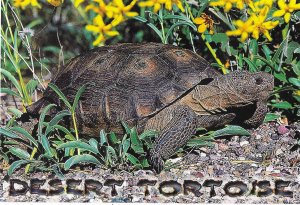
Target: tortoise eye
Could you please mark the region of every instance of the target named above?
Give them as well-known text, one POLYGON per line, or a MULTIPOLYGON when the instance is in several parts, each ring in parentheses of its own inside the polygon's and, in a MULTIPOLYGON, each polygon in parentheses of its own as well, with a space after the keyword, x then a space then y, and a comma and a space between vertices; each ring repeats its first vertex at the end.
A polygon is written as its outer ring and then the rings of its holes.
POLYGON ((259 85, 261 85, 263 83, 263 79, 260 77, 259 77, 254 80, 256 80, 256 84, 259 85))

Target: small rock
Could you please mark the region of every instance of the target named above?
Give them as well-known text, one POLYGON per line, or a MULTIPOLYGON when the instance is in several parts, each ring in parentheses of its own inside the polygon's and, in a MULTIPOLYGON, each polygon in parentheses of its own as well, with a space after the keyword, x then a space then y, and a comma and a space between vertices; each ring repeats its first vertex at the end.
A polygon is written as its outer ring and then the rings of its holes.
POLYGON ((200 157, 206 157, 206 154, 204 153, 200 153, 200 157))
POLYGON ((201 172, 194 172, 191 174, 198 178, 200 178, 204 177, 204 174, 201 172))
POLYGON ((276 155, 279 155, 283 153, 282 149, 279 148, 276 152, 276 155))
POLYGON ((274 133, 272 134, 271 135, 271 139, 274 140, 278 140, 279 139, 279 135, 274 133))
POLYGON ((257 134, 256 137, 256 139, 261 139, 263 137, 261 135, 257 134))
POLYGON ((162 190, 164 193, 173 193, 175 191, 173 187, 163 187, 162 190))
POLYGON ((249 143, 249 141, 243 141, 241 142, 240 143, 241 148, 242 147, 248 145, 249 143))
POLYGON ((280 135, 281 135, 285 134, 289 132, 289 129, 284 126, 285 125, 282 125, 278 126, 277 130, 280 135))
POLYGON ((274 168, 272 165, 268 165, 270 166, 266 167, 266 171, 268 172, 272 172, 274 168))
POLYGON ((219 150, 224 152, 224 151, 228 150, 228 146, 226 144, 220 143, 219 146, 219 150))
POLYGON ((262 168, 261 167, 259 168, 255 171, 255 174, 260 174, 262 172, 262 168))

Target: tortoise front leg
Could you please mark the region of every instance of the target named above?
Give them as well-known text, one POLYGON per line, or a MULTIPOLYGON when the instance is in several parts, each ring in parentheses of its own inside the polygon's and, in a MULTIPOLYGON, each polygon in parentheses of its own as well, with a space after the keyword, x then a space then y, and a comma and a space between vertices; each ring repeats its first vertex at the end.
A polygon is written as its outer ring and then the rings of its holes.
POLYGON ((244 121, 244 124, 252 127, 256 127, 260 125, 263 121, 267 112, 268 112, 267 103, 266 103, 262 101, 258 101, 256 105, 257 107, 252 116, 252 117, 244 121))
MULTIPOLYGON (((161 131, 154 144, 153 148, 150 152, 150 162, 158 174, 163 169, 164 161, 172 156, 177 150, 179 148, 186 144, 189 139, 196 133, 196 128, 201 127, 207 128, 214 127, 218 127, 227 124, 232 121, 235 117, 234 113, 214 115, 202 116, 197 116, 194 111, 190 108, 186 106, 177 106, 172 114, 172 118, 161 131)), ((161 120, 157 118, 153 120, 161 120)))
MULTIPOLYGON (((150 152, 150 162, 158 174, 163 170, 164 161, 172 156, 176 151, 176 150, 184 145, 196 131, 197 125, 197 117, 193 110, 186 106, 177 106, 172 114, 172 118, 167 124, 161 131, 154 144, 154 146, 150 152)), ((156 120, 161 120, 157 118, 156 120)))

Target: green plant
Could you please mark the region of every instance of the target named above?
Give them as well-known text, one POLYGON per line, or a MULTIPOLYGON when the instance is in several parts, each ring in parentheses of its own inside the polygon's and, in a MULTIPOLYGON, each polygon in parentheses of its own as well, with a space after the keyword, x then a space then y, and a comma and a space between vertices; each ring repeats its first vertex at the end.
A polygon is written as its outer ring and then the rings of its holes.
POLYGON ((1 68, 0 72, 2 81, 3 77, 13 84, 14 90, 8 87, 4 88, 1 88, 1 92, 6 94, 12 95, 21 99, 23 106, 25 112, 27 110, 24 108, 32 103, 31 97, 39 83, 44 89, 44 86, 41 79, 36 75, 35 62, 31 47, 31 28, 41 23, 40 21, 33 21, 25 28, 16 12, 9 7, 9 3, 1 0, 1 13, 5 20, 1 29, 1 41, 4 43, 1 43, 1 50, 3 54, 3 66, 5 69, 1 68), (22 69, 27 69, 31 71, 33 78, 26 83, 22 74, 22 69), (14 21, 14 26, 9 18, 13 17, 14 21), (17 74, 17 78, 13 76, 17 74), (7 12, 10 11, 11 13, 7 12))

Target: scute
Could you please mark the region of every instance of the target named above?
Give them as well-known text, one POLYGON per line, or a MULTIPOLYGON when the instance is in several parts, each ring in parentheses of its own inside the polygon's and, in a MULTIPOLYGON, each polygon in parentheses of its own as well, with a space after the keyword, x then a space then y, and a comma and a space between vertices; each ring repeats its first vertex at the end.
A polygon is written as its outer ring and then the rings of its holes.
MULTIPOLYGON (((97 48, 83 54, 71 60, 58 74, 52 82, 58 86, 71 102, 74 99, 76 92, 85 83, 87 87, 80 101, 80 109, 77 110, 80 123, 83 125, 94 129, 93 121, 101 125, 114 126, 115 122, 121 120, 125 121, 128 120, 135 121, 152 116, 179 98, 199 83, 203 79, 215 76, 219 74, 211 68, 208 62, 196 54, 188 50, 179 48, 174 46, 155 43, 148 43, 144 44, 122 44, 97 48), (96 118, 95 112, 98 118, 91 121, 90 117, 96 118)), ((59 101, 57 96, 52 90, 47 89, 43 95, 48 99, 54 99, 55 102, 59 101)))

